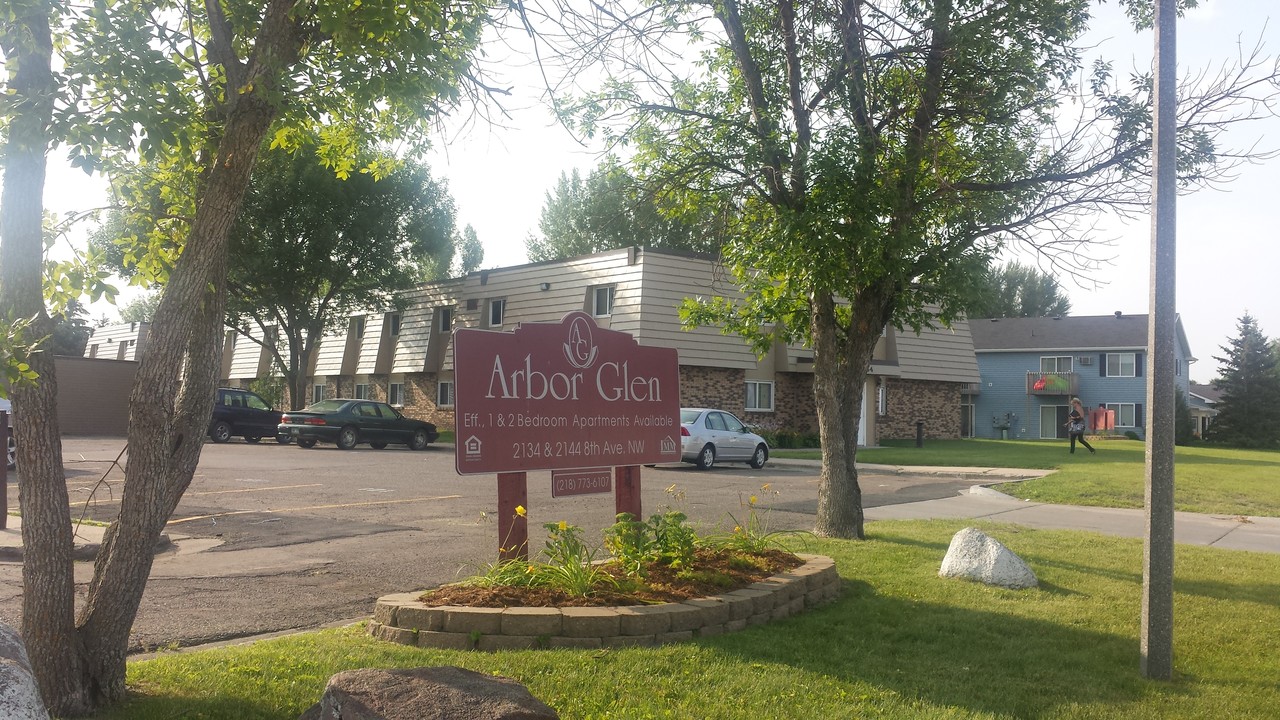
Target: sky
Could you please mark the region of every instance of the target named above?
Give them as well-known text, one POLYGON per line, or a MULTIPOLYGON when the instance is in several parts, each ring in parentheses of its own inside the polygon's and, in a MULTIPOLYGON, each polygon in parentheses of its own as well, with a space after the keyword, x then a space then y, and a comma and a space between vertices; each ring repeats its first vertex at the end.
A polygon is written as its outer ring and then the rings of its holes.
MULTIPOLYGON (((1177 255, 1177 306, 1195 358, 1190 379, 1207 383, 1219 370, 1214 357, 1236 332, 1237 319, 1249 311, 1267 336, 1280 338, 1280 162, 1280 158, 1240 169, 1237 178, 1221 190, 1207 190, 1178 199, 1177 255)), ((585 174, 597 163, 596 149, 579 142, 539 104, 541 83, 524 62, 525 67, 507 71, 514 92, 506 104, 509 116, 498 126, 476 121, 446 132, 428 160, 436 177, 445 179, 458 207, 458 226, 473 225, 485 248, 483 267, 502 267, 526 263, 525 238, 536 229, 546 196, 561 175, 579 169, 585 174)), ((1272 0, 1210 0, 1178 21, 1179 75, 1212 68, 1263 41, 1265 54, 1280 55, 1280 7, 1272 0)), ((1150 222, 1143 220, 1125 222, 1103 215, 1097 219, 1097 236, 1114 242, 1098 254, 1111 259, 1084 288, 1068 277, 1059 278, 1071 301, 1073 315, 1143 314, 1149 309, 1150 222)), ((1100 8, 1088 41, 1097 48, 1088 55, 1113 59, 1117 72, 1150 67, 1152 33, 1133 33, 1112 3, 1100 8)), ((54 154, 45 196, 46 207, 59 214, 103 205, 103 182, 64 166, 54 154)), ((1280 149, 1280 116, 1238 126, 1227 138, 1234 148, 1280 149)), ((91 317, 115 316, 113 307, 91 305, 91 317)))

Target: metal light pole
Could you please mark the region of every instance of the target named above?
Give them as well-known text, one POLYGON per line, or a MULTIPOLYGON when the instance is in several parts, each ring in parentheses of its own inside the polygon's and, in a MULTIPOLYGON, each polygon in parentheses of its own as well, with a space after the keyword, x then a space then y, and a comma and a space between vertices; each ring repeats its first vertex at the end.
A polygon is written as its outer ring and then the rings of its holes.
POLYGON ((1176 0, 1155 0, 1155 26, 1152 221, 1148 347, 1147 425, 1145 489, 1146 523, 1144 557, 1141 645, 1141 671, 1145 678, 1169 680, 1172 676, 1174 511, 1173 507, 1174 473, 1176 277, 1176 0))

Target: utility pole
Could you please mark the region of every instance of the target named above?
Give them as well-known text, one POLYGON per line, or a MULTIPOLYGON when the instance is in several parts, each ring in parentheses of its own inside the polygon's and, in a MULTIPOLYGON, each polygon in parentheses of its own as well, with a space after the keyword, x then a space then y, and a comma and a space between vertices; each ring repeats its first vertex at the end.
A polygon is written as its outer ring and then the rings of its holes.
POLYGON ((1154 23, 1155 30, 1152 219, 1148 345, 1147 423, 1145 489, 1146 525, 1144 556, 1141 644, 1141 672, 1146 678, 1168 680, 1172 678, 1174 526, 1174 468, 1176 291, 1176 0, 1155 0, 1154 23))

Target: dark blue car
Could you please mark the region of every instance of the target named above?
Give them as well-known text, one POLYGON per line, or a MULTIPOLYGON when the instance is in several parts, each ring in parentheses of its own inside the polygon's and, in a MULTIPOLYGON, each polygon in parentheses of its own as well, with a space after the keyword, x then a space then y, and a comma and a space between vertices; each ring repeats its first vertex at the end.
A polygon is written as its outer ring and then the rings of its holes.
POLYGON ((318 442, 334 443, 341 449, 353 449, 357 444, 366 443, 375 449, 383 449, 389 444, 403 444, 414 450, 422 450, 439 437, 435 424, 408 418, 386 403, 357 399, 331 399, 318 402, 300 411, 284 412, 277 430, 279 436, 293 439, 301 448, 312 448, 318 442))

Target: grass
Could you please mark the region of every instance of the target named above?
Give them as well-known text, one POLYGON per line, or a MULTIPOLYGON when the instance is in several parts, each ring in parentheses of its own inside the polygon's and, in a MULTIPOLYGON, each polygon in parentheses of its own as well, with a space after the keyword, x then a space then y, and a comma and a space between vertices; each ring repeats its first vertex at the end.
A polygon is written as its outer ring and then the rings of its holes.
MULTIPOLYGON (((1080 452, 1070 455, 1065 441, 975 440, 929 440, 919 449, 911 442, 885 442, 885 447, 859 450, 858 462, 910 466, 973 466, 1059 470, 1047 477, 996 486, 1000 491, 1024 499, 1050 503, 1127 508, 1143 508, 1145 476, 1145 444, 1123 439, 1093 441, 1097 455, 1080 452)), ((1175 448, 1175 508, 1180 511, 1231 515, 1280 516, 1280 451, 1234 449, 1208 445, 1194 445, 1175 448)), ((818 451, 777 451, 776 457, 797 457, 818 451)))
POLYGON ((1138 671, 1142 541, 1066 531, 1040 531, 990 524, 980 525, 1026 559, 1041 579, 1039 590, 1011 591, 936 576, 940 561, 961 521, 874 522, 867 542, 811 541, 806 549, 835 557, 845 586, 837 602, 785 620, 735 633, 671 646, 600 651, 526 651, 489 654, 409 648, 370 640, 359 627, 308 633, 236 647, 175 654, 129 664, 129 682, 137 696, 100 717, 136 720, 168 718, 294 718, 318 699, 328 676, 349 668, 455 665, 517 679, 566 718, 963 718, 1146 718, 1273 717, 1280 700, 1274 665, 1280 645, 1280 556, 1178 546, 1175 591, 1175 679, 1169 683, 1143 680, 1138 671))

